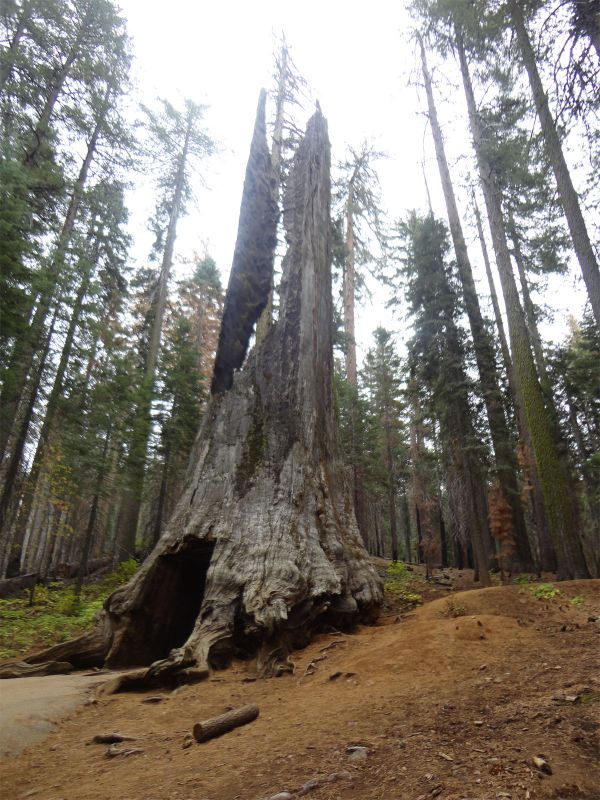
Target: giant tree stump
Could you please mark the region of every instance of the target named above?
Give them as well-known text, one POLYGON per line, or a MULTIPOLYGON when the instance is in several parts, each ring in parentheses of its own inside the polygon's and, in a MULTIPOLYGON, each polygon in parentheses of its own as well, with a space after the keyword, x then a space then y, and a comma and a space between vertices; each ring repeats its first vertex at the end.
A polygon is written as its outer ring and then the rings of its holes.
MULTIPOLYGON (((176 673, 224 665, 232 656, 256 656, 260 674, 277 674, 285 669, 289 650, 306 644, 317 627, 329 625, 344 629, 375 617, 382 599, 381 581, 369 561, 356 524, 352 496, 339 449, 332 389, 333 370, 330 229, 330 154, 326 123, 319 109, 309 121, 306 134, 297 151, 284 200, 284 224, 288 249, 284 259, 279 318, 240 370, 251 330, 268 298, 277 220, 273 175, 265 136, 264 97, 260 105, 244 188, 237 245, 228 290, 211 396, 194 449, 183 495, 162 538, 132 580, 109 598, 95 634, 70 644, 70 658, 77 666, 103 662, 110 667, 151 664, 146 674, 151 685, 176 673)), ((55 655, 69 659, 63 644, 55 655)))

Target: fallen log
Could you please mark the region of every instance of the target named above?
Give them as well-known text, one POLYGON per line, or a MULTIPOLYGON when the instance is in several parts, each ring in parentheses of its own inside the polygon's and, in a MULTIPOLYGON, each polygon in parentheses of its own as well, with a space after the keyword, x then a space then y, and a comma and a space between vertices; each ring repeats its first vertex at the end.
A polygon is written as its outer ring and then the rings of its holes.
POLYGON ((6 597, 20 592, 25 589, 29 590, 31 592, 36 586, 39 577, 37 573, 28 574, 0 580, 0 597, 6 597))
POLYGON ((193 728, 193 735, 196 741, 200 743, 216 738, 238 727, 249 723, 255 720, 259 714, 259 709, 257 705, 250 704, 228 712, 217 717, 206 720, 195 724, 193 728))
MULTIPOLYGON (((56 566, 53 577, 64 580, 71 579, 77 577, 80 567, 80 562, 75 562, 69 563, 63 562, 56 566)), ((104 557, 89 560, 84 575, 88 576, 93 574, 112 565, 112 557, 104 557)))

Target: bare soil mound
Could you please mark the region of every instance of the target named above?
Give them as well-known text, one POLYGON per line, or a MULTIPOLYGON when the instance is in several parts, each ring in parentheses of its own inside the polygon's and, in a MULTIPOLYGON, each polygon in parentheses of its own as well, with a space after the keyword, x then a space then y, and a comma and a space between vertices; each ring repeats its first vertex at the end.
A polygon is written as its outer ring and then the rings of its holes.
POLYGON ((319 799, 470 800, 543 798, 593 800, 600 798, 600 624, 600 580, 556 583, 561 593, 549 599, 536 599, 534 587, 509 586, 456 592, 457 575, 448 571, 449 586, 431 586, 432 601, 404 616, 391 606, 378 626, 359 629, 355 635, 322 634, 306 649, 294 655, 295 673, 278 679, 254 680, 250 664, 239 663, 203 683, 163 694, 160 701, 148 703, 145 693, 99 697, 96 704, 82 708, 44 741, 1 766, 2 798, 41 797, 47 800, 257 800, 285 791, 319 799), (205 744, 189 743, 193 723, 248 703, 257 703, 261 714, 255 722, 205 744), (128 748, 142 752, 107 759, 107 746, 88 744, 94 735, 114 731, 134 737, 128 748))

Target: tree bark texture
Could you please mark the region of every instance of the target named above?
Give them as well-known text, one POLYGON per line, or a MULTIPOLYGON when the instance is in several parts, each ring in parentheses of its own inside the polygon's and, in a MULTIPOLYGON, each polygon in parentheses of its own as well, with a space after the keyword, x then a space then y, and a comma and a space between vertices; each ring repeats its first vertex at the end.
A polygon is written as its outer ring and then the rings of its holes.
MULTIPOLYGON (((239 330, 248 330, 248 318, 260 315, 256 284, 268 276, 275 238, 276 214, 269 216, 271 230, 264 230, 264 212, 273 199, 272 169, 264 133, 264 114, 259 111, 240 214, 240 231, 229 289, 240 315, 230 314, 223 324, 238 328, 220 337, 220 380, 232 388, 212 394, 192 454, 184 492, 160 541, 131 582, 109 597, 95 633, 68 646, 66 660, 81 662, 82 652, 97 663, 122 666, 154 663, 143 677, 156 681, 179 673, 223 665, 233 656, 256 655, 259 674, 277 674, 288 669, 287 655, 292 648, 306 644, 315 628, 325 623, 347 628, 360 620, 373 620, 382 601, 381 583, 361 542, 339 449, 332 389, 333 368, 330 227, 330 157, 326 123, 319 110, 312 118, 295 158, 283 207, 288 251, 283 263, 280 316, 239 373, 233 374, 234 356, 246 347, 239 330), (245 241, 251 255, 245 259, 240 242, 245 241)), ((65 645, 57 654, 65 660, 65 645)))

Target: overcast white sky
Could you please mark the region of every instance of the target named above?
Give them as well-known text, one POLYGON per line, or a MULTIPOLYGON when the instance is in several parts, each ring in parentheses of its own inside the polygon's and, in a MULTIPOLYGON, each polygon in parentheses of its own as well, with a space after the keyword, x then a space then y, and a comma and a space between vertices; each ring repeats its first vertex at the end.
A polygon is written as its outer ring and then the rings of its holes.
MULTIPOLYGON (((379 167, 384 203, 392 219, 402 218, 410 208, 427 208, 421 162, 424 156, 435 213, 446 218, 429 132, 422 114, 422 101, 408 77, 414 77, 415 51, 409 39, 410 20, 401 1, 372 0, 367 4, 353 0, 253 0, 222 0, 210 3, 179 0, 119 0, 134 42, 134 74, 142 100, 149 104, 157 94, 176 104, 185 96, 208 105, 206 127, 222 148, 222 153, 205 164, 206 189, 198 182, 196 207, 180 224, 176 251, 179 258, 189 257, 194 250, 202 252, 205 241, 226 280, 234 248, 242 186, 259 89, 271 87, 272 55, 277 35, 284 31, 295 62, 328 119, 333 159, 342 158, 346 144, 357 146, 366 138, 390 156, 379 167)), ((462 95, 442 70, 444 88, 440 100, 451 164, 456 166, 456 180, 466 168, 471 145, 464 124, 462 95)), ((574 275, 552 282, 547 300, 559 310, 554 325, 546 327, 546 334, 561 339, 568 311, 578 314, 582 295, 574 275)), ((380 322, 398 331, 402 340, 402 322, 383 308, 385 293, 376 289, 371 303, 359 310, 358 338, 362 351, 368 346, 371 332, 380 322)), ((144 186, 132 198, 132 223, 138 242, 136 257, 143 258, 150 248, 150 238, 138 237, 152 208, 151 192, 144 186)), ((478 275, 484 280, 479 248, 474 243, 470 253, 478 275)), ((481 282, 481 294, 487 296, 487 287, 481 282)))

